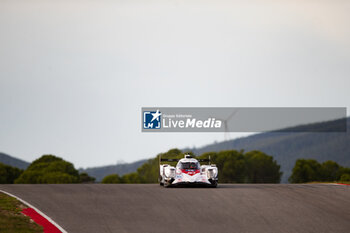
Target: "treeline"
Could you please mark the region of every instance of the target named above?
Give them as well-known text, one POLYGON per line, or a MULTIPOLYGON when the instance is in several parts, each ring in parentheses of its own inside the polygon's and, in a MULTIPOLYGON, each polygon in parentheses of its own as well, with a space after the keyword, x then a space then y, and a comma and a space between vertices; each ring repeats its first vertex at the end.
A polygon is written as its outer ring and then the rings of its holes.
MULTIPOLYGON (((212 164, 216 164, 219 170, 219 183, 279 183, 282 175, 279 166, 273 157, 259 151, 252 151, 248 152, 231 150, 218 152, 205 153, 196 157, 190 152, 183 153, 181 150, 173 149, 165 153, 160 153, 154 158, 149 160, 140 167, 135 172, 120 176, 117 174, 112 174, 103 178, 102 183, 157 183, 159 176, 159 157, 180 159, 184 157, 184 154, 189 154, 199 159, 207 159, 210 155, 212 164)), ((86 173, 80 173, 75 169, 73 164, 53 155, 44 155, 31 163, 25 171, 11 166, 0 163, 0 184, 39 184, 78 183, 90 183, 95 181, 95 178, 90 176, 86 173)), ((350 168, 343 167, 333 161, 328 161, 321 163, 312 159, 298 159, 295 163, 292 174, 289 178, 289 183, 324 182, 350 182, 350 168)), ((176 161, 170 164, 176 166, 176 161)))
POLYGON ((296 162, 289 180, 290 183, 296 183, 317 182, 321 182, 350 181, 350 168, 346 168, 341 166, 333 161, 328 161, 321 163, 313 159, 298 159, 296 162))
POLYGON ((0 163, 0 184, 10 184, 14 183, 15 180, 20 176, 23 171, 24 170, 18 169, 18 168, 3 164, 4 163, 0 163))
MULTIPOLYGON (((282 175, 280 167, 273 158, 273 157, 259 151, 252 151, 245 153, 241 151, 230 150, 228 151, 205 153, 197 157, 190 152, 186 152, 186 154, 190 154, 198 159, 202 159, 210 157, 213 164, 216 164, 219 170, 219 183, 279 183, 282 175)), ((137 172, 132 173, 121 176, 114 174, 106 176, 102 181, 102 183, 155 183, 158 181, 159 173, 159 155, 163 158, 175 158, 179 159, 184 157, 184 153, 180 150, 176 149, 172 149, 165 153, 161 153, 154 158, 149 160, 139 168, 138 167, 137 172)), ((175 161, 172 165, 176 165, 175 161)))
POLYGON ((91 177, 86 173, 80 173, 74 168, 73 164, 53 155, 44 155, 31 163, 26 170, 22 170, 6 165, 0 164, 0 183, 5 184, 3 183, 12 184, 12 183, 19 184, 48 184, 71 183, 79 183, 94 182, 95 178, 91 177))
POLYGON ((102 183, 156 183, 158 182, 159 174, 159 155, 163 158, 173 158, 178 159, 183 158, 184 155, 180 150, 176 149, 172 149, 165 153, 161 153, 156 156, 155 158, 151 159, 148 160, 148 161, 138 168, 136 172, 131 173, 120 176, 117 174, 112 174, 107 176, 103 178, 102 183))

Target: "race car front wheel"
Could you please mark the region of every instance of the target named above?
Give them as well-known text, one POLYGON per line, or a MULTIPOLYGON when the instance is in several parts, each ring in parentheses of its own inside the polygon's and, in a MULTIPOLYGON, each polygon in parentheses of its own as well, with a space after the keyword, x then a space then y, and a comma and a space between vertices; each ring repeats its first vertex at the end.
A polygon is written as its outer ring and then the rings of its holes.
POLYGON ((166 188, 170 186, 174 180, 174 178, 172 178, 172 179, 164 182, 164 187, 166 188))
POLYGON ((162 182, 162 177, 160 176, 158 177, 158 181, 161 187, 162 186, 165 184, 162 182))
POLYGON ((209 179, 210 183, 211 183, 211 187, 215 187, 213 188, 217 187, 218 182, 216 181, 218 180, 215 180, 209 179))

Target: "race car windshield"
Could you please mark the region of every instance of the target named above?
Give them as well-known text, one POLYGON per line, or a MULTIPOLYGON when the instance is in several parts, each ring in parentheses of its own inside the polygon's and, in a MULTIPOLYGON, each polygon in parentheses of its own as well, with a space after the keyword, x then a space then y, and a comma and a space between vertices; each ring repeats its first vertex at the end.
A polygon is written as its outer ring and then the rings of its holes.
POLYGON ((192 162, 183 162, 185 163, 180 163, 180 169, 199 169, 199 167, 198 163, 192 162))

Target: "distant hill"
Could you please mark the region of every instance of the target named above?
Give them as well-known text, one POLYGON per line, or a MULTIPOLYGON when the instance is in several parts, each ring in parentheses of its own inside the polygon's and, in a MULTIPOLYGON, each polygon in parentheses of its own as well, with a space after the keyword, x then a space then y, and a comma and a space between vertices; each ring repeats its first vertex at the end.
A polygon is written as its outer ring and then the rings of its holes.
POLYGON ((4 164, 8 165, 22 169, 26 169, 29 165, 30 163, 27 162, 22 160, 0 152, 0 162, 4 164))
MULTIPOLYGON (((295 163, 298 158, 312 158, 322 162, 328 160, 332 160, 343 166, 350 167, 350 118, 347 118, 347 132, 342 133, 338 132, 322 132, 318 133, 306 132, 301 132, 305 129, 310 129, 310 125, 301 126, 290 128, 284 132, 279 131, 262 133, 246 137, 207 145, 200 148, 186 148, 184 151, 188 150, 194 152, 197 156, 205 152, 227 150, 233 149, 238 150, 242 149, 246 151, 259 150, 273 156, 281 166, 283 173, 282 182, 286 183, 288 178, 295 163)), ((312 127, 319 127, 323 131, 328 129, 336 124, 339 125, 339 121, 331 121, 311 125, 312 127)))
POLYGON ((88 168, 86 169, 79 169, 80 172, 84 172, 88 173, 88 175, 95 177, 97 182, 101 181, 105 176, 112 174, 124 175, 125 174, 134 172, 143 164, 148 160, 146 159, 142 160, 140 160, 132 163, 128 163, 113 165, 104 166, 88 168))

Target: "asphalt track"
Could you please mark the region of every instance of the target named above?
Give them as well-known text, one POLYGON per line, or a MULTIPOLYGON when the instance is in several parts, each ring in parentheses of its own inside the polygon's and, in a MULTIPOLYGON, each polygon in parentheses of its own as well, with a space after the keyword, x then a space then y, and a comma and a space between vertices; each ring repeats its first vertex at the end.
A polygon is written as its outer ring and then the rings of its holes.
POLYGON ((280 233, 285 232, 296 233, 317 233, 328 232, 343 233, 350 232, 350 186, 323 184, 306 184, 302 185, 282 184, 243 184, 221 185, 217 188, 165 188, 152 184, 72 184, 70 185, 0 185, 0 190, 4 190, 21 198, 33 205, 50 217, 69 233, 145 232, 155 233, 174 232, 239 232, 246 233, 255 232, 280 233))

